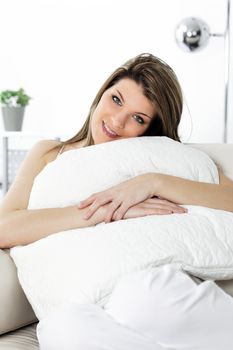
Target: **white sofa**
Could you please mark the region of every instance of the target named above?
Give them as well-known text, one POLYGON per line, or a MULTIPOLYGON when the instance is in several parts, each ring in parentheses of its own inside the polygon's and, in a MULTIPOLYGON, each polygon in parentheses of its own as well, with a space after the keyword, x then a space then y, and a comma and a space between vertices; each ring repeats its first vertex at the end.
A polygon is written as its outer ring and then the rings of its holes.
MULTIPOLYGON (((0 350, 27 350, 39 349, 36 332, 37 319, 18 281, 16 268, 8 253, 8 250, 0 250, 0 350)), ((223 171, 225 174, 233 180, 233 144, 191 144, 194 146, 202 150, 208 154, 223 171)), ((224 289, 229 294, 233 296, 233 280, 227 280, 225 281, 217 281, 218 285, 224 289)))

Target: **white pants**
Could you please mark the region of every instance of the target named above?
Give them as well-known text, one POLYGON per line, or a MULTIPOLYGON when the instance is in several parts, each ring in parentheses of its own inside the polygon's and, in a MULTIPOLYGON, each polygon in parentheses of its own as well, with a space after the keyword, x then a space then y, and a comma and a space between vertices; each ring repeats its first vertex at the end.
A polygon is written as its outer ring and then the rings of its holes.
POLYGON ((187 275, 171 265, 166 265, 162 267, 133 273, 123 278, 116 286, 109 301, 104 309, 96 305, 84 305, 70 304, 54 312, 38 323, 37 332, 41 350, 162 350, 166 349, 173 350, 233 350, 233 299, 223 291, 212 281, 206 281, 198 285, 187 275))

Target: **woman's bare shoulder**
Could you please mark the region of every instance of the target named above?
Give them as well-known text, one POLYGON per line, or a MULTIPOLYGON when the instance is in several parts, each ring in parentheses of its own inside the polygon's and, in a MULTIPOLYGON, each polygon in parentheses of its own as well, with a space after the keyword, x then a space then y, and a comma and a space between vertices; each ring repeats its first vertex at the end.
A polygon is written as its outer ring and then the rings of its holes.
POLYGON ((21 164, 18 170, 14 180, 3 200, 0 207, 0 217, 4 215, 9 212, 20 209, 26 209, 29 201, 30 194, 33 184, 35 178, 47 164, 47 158, 50 153, 54 150, 59 148, 62 143, 54 140, 42 140, 37 142, 30 150, 21 164))
POLYGON ((33 148, 33 152, 40 154, 46 164, 56 159, 58 153, 63 144, 61 141, 53 140, 40 140, 35 144, 33 148))

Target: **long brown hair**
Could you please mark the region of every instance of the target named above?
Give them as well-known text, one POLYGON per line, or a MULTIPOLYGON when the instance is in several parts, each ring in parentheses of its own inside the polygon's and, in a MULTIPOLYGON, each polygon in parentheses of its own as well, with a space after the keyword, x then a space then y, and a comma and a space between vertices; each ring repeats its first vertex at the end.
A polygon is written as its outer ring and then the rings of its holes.
POLYGON ((90 108, 90 111, 84 124, 77 134, 63 143, 68 144, 74 143, 86 139, 85 146, 94 144, 91 132, 90 122, 93 114, 104 92, 115 84, 120 80, 124 78, 130 78, 142 86, 145 95, 156 107, 157 113, 146 132, 141 136, 166 136, 180 142, 178 134, 178 127, 181 117, 183 105, 183 98, 181 88, 176 75, 170 66, 152 54, 145 53, 137 56, 129 60, 124 64, 113 72, 110 76, 104 83, 98 92, 90 108))

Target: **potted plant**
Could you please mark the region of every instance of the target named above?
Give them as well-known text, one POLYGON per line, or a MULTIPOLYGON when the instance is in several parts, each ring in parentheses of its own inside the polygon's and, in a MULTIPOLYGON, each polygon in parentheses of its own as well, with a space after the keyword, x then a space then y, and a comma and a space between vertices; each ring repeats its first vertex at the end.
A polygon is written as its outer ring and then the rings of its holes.
POLYGON ((30 97, 25 93, 24 89, 20 88, 19 90, 6 90, 1 92, 0 95, 0 102, 2 105, 2 112, 5 130, 10 131, 20 131, 22 130, 23 118, 24 118, 25 106, 27 106, 31 97, 30 97))

